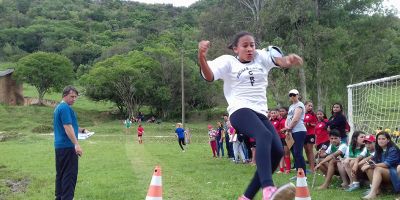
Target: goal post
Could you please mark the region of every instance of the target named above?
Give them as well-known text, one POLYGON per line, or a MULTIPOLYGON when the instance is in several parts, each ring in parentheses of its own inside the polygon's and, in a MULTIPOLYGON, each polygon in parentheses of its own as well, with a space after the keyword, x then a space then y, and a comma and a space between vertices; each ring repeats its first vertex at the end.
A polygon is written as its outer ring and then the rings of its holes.
POLYGON ((347 86, 348 94, 348 119, 351 129, 351 134, 356 130, 360 130, 369 133, 375 133, 378 127, 382 127, 384 129, 382 130, 389 129, 393 131, 400 126, 400 75, 393 76, 349 85, 347 86))

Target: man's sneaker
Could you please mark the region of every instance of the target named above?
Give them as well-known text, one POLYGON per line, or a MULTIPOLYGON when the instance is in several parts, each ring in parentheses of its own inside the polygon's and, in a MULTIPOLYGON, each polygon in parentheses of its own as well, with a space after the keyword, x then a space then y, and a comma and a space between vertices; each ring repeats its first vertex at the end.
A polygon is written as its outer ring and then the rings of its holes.
POLYGON ((296 192, 296 188, 294 184, 293 183, 290 183, 286 184, 277 189, 268 200, 291 200, 295 198, 296 192))
POLYGON ((351 192, 360 188, 360 184, 358 183, 353 183, 348 187, 350 188, 346 189, 347 192, 351 192))

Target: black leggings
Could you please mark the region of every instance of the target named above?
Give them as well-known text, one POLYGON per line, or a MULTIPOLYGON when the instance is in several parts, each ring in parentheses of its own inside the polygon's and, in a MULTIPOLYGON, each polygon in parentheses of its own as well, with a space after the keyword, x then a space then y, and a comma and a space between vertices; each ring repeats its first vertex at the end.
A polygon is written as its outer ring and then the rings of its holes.
POLYGON ((178 142, 182 150, 184 150, 183 146, 181 145, 185 145, 185 140, 184 142, 185 138, 178 138, 178 142))
POLYGON ((233 113, 230 117, 231 124, 239 133, 243 133, 250 137, 254 138, 256 141, 256 164, 257 168, 253 178, 250 183, 244 195, 248 198, 252 199, 261 187, 262 188, 274 185, 272 178, 272 173, 276 170, 283 155, 283 147, 279 137, 274 128, 266 116, 247 108, 241 108, 233 113))

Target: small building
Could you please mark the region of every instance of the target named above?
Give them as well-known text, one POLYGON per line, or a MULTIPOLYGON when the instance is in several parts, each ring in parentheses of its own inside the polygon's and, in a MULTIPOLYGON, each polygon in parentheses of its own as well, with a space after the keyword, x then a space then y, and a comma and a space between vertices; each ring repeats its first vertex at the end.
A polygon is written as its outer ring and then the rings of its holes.
POLYGON ((12 75, 14 71, 14 69, 7 69, 4 71, 0 71, 0 103, 10 105, 24 105, 23 89, 22 84, 17 83, 12 77, 12 75))

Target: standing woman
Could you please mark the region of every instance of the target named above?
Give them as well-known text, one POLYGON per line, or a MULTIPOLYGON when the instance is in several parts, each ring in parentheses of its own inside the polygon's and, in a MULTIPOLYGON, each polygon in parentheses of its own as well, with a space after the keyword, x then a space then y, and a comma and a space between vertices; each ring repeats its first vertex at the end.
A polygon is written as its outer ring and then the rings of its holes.
POLYGON ((294 140, 293 150, 294 158, 296 169, 301 168, 306 172, 306 166, 305 161, 303 155, 303 150, 307 131, 304 123, 305 111, 305 107, 303 103, 299 99, 299 93, 297 89, 293 89, 289 91, 289 97, 292 104, 289 108, 289 110, 286 122, 285 129, 289 134, 291 133, 294 140))
POLYGON ((347 121, 346 118, 343 113, 343 106, 339 103, 335 103, 332 105, 331 112, 332 115, 329 119, 326 125, 326 127, 328 131, 329 132, 334 129, 336 129, 340 132, 341 140, 342 143, 347 143, 347 139, 346 128, 347 121))
POLYGON ((224 94, 229 106, 228 110, 232 126, 238 131, 256 139, 256 162, 257 168, 254 176, 244 194, 239 199, 243 200, 252 199, 261 187, 263 194, 263 200, 269 200, 278 198, 289 199, 293 199, 295 194, 295 186, 292 184, 288 184, 278 189, 274 185, 272 178, 272 173, 276 169, 283 154, 283 149, 279 138, 267 117, 267 105, 266 90, 268 83, 268 76, 269 70, 275 67, 287 68, 293 65, 302 65, 303 61, 298 55, 292 54, 283 57, 281 50, 275 46, 260 50, 256 49, 254 36, 250 33, 246 32, 239 32, 234 36, 233 42, 228 46, 237 56, 227 55, 221 56, 212 61, 207 61, 207 52, 210 46, 210 41, 203 41, 199 42, 199 47, 198 58, 203 78, 208 81, 212 81, 220 79, 224 80, 224 94))
POLYGON ((313 150, 315 142, 315 128, 317 123, 317 119, 316 115, 313 111, 313 103, 310 101, 306 101, 305 104, 306 112, 304 120, 305 127, 306 125, 307 132, 305 140, 304 147, 306 153, 307 159, 309 163, 311 172, 312 171, 314 171, 315 162, 314 159, 314 154, 313 150))

